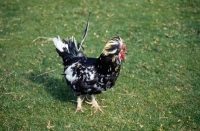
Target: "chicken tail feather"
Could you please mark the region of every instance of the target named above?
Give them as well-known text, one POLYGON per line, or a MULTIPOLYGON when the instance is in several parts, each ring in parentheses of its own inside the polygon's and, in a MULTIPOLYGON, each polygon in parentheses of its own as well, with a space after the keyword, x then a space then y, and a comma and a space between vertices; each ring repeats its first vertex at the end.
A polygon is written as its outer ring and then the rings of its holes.
POLYGON ((74 37, 73 36, 69 39, 67 41, 63 39, 62 41, 59 36, 54 38, 53 39, 54 45, 56 46, 56 50, 59 55, 59 56, 63 58, 63 62, 65 62, 70 59, 76 57, 80 57, 85 55, 80 51, 77 50, 77 43, 74 37))

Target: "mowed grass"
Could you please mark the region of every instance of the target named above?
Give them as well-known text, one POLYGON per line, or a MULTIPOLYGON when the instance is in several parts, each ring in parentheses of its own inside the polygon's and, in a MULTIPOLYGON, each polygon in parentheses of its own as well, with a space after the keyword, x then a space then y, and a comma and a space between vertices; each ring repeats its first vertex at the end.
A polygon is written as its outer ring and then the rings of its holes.
POLYGON ((156 130, 200 130, 200 14, 200 1, 196 0, 189 1, 185 0, 164 1, 148 0, 94 1, 90 0, 84 1, 73 0, 73 2, 68 0, 64 1, 59 0, 55 1, 14 0, 10 1, 2 0, 0 6, 0 53, 1 57, 0 62, 0 102, 1 106, 0 119, 0 130, 80 130, 156 130), (80 42, 89 12, 92 12, 88 34, 84 43, 85 53, 90 57, 98 57, 107 41, 114 36, 118 35, 122 37, 127 47, 128 53, 127 58, 122 64, 122 70, 114 89, 95 96, 101 106, 106 106, 104 113, 98 112, 94 113, 94 109, 84 102, 83 106, 85 109, 84 113, 80 112, 75 114, 76 102, 76 98, 67 86, 62 75, 63 69, 61 58, 57 54, 51 38, 60 35, 63 39, 74 35, 80 42))

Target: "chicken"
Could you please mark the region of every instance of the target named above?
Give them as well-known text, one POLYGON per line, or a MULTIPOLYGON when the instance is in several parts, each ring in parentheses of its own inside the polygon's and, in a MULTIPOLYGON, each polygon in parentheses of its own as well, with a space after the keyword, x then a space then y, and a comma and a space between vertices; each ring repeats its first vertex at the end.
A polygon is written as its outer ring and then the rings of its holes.
POLYGON ((62 57, 64 67, 64 71, 63 75, 65 76, 66 82, 73 92, 77 97, 77 107, 75 112, 80 111, 84 112, 83 111, 82 103, 84 99, 84 95, 85 95, 89 94, 91 97, 91 101, 86 101, 87 103, 93 105, 91 106, 95 108, 95 112, 98 110, 103 111, 95 99, 94 95, 102 93, 111 88, 114 87, 116 81, 119 75, 120 71, 120 69, 121 61, 125 59, 126 49, 126 47, 122 40, 119 36, 115 37, 112 38, 105 46, 101 54, 98 58, 90 58, 85 56, 85 55, 80 49, 87 33, 88 23, 87 24, 86 29, 81 42, 82 43, 78 44, 73 36, 69 39, 67 41, 63 39, 62 41, 59 36, 54 38, 53 39, 54 45, 56 46, 56 50, 60 57, 62 57))
POLYGON ((104 92, 108 89, 113 87, 114 86, 118 76, 119 77, 121 60, 125 59, 124 55, 126 52, 126 48, 122 41, 123 40, 119 37, 115 37, 108 42, 105 46, 101 54, 98 58, 87 58, 84 54, 83 52, 77 50, 76 41, 74 37, 72 35, 72 38, 67 41, 59 39, 61 38, 59 37, 53 38, 53 41, 56 47, 57 53, 62 57, 64 66, 64 74, 67 84, 72 90, 75 95, 78 96, 77 101, 77 107, 76 111, 80 110, 83 111, 82 105, 83 99, 82 95, 86 95, 87 94, 91 95, 91 102, 86 102, 92 105, 96 110, 98 110, 102 111, 101 107, 98 104, 94 97, 94 94, 98 94, 104 92))

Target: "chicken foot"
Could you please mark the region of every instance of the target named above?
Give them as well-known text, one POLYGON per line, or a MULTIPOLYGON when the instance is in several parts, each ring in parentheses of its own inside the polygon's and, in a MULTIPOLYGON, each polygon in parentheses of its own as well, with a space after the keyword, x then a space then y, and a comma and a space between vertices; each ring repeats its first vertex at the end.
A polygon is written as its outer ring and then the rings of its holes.
POLYGON ((81 112, 85 112, 83 110, 82 103, 84 99, 84 97, 80 96, 78 96, 77 99, 77 108, 75 112, 75 113, 80 110, 81 112))
POLYGON ((94 107, 95 108, 95 112, 98 110, 102 112, 103 114, 103 110, 102 110, 100 105, 99 107, 99 105, 95 99, 94 95, 91 95, 91 101, 86 101, 86 103, 93 105, 90 107, 94 107))

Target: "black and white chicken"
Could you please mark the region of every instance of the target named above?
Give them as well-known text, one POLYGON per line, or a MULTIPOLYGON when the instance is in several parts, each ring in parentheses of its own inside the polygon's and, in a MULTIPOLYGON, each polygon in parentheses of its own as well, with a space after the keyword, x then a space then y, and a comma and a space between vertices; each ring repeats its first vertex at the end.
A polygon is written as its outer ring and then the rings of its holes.
POLYGON ((86 103, 93 105, 91 106, 94 107, 96 111, 99 110, 103 112, 101 108, 98 104, 94 97, 95 94, 99 94, 114 86, 120 72, 120 69, 121 61, 125 59, 126 50, 126 46, 123 43, 122 39, 118 36, 111 39, 105 46, 101 54, 98 58, 90 58, 85 56, 85 55, 80 49, 82 45, 78 44, 73 36, 69 39, 67 41, 63 39, 62 41, 59 36, 54 38, 53 39, 54 45, 56 46, 56 50, 60 57, 62 57, 64 67, 64 71, 63 75, 64 75, 68 86, 70 87, 73 92, 77 97, 77 108, 75 112, 79 111, 79 110, 83 112, 82 103, 84 99, 83 95, 89 94, 91 97, 91 101, 86 103))

